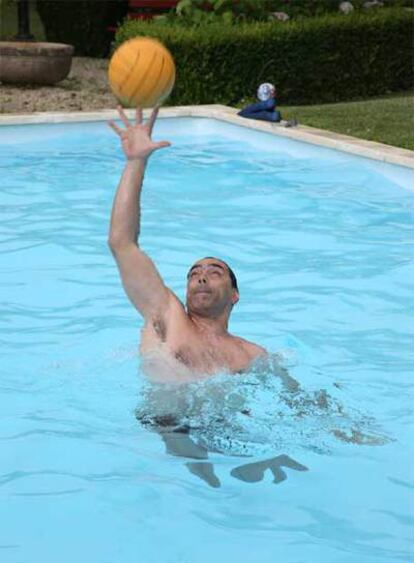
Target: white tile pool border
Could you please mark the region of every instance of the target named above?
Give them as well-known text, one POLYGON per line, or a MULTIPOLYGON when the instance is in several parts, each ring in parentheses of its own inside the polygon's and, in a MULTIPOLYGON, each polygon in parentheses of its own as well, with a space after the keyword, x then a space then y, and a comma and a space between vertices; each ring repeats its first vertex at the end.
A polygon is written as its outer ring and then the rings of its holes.
MULTIPOLYGON (((358 139, 353 137, 301 125, 291 128, 287 128, 279 124, 264 122, 243 118, 237 115, 238 109, 221 105, 198 105, 160 108, 159 118, 185 117, 193 117, 212 118, 248 128, 312 144, 326 147, 379 161, 407 167, 414 169, 414 151, 398 148, 375 142, 358 139)), ((25 114, 0 115, 0 126, 26 124, 98 121, 116 118, 118 114, 115 109, 109 109, 90 112, 59 112, 54 113, 44 112, 25 114)), ((127 115, 132 117, 135 110, 126 110, 127 115)), ((149 110, 144 110, 144 117, 148 115, 149 110)))

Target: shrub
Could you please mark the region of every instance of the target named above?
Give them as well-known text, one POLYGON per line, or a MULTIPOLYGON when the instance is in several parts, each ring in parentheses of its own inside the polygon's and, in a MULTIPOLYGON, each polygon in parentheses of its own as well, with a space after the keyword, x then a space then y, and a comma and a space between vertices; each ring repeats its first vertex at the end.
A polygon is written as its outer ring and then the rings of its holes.
MULTIPOLYGON (((242 21, 266 21, 271 19, 270 13, 278 11, 287 13, 290 18, 305 17, 311 17, 333 13, 338 13, 340 0, 179 0, 177 6, 166 15, 160 17, 172 24, 178 21, 187 25, 201 25, 209 23, 222 22, 233 24, 242 21)), ((412 0, 382 0, 383 4, 390 7, 412 6, 412 0)), ((352 4, 355 10, 364 10, 363 5, 366 0, 352 0, 352 4)))
MULTIPOLYGON (((272 11, 284 11, 291 17, 299 17, 297 16, 310 17, 324 15, 330 13, 337 13, 339 9, 340 0, 264 0, 272 11)), ((382 0, 384 6, 391 7, 412 6, 412 0, 382 0)), ((366 0, 350 0, 355 10, 364 10, 363 5, 366 0)))
POLYGON ((348 16, 332 15, 288 22, 244 23, 233 26, 217 23, 196 27, 168 26, 155 22, 143 22, 128 20, 117 30, 116 45, 132 37, 145 35, 158 38, 171 50, 177 64, 177 82, 168 103, 175 105, 216 103, 235 104, 254 94, 259 83, 265 81, 273 82, 278 90, 278 98, 281 103, 319 103, 349 100, 412 88, 414 84, 412 64, 412 31, 414 15, 411 11, 382 9, 348 16))
POLYGON ((232 24, 244 21, 265 21, 270 19, 269 4, 269 0, 180 0, 175 8, 166 15, 159 17, 159 21, 163 20, 170 24, 199 25, 214 23, 221 23, 232 24))

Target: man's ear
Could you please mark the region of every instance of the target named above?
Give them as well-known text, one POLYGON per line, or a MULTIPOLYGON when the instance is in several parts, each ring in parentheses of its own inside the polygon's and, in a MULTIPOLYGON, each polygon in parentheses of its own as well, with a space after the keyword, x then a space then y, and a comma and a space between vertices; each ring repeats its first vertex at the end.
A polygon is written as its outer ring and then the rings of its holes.
POLYGON ((234 306, 239 300, 239 294, 237 290, 233 290, 232 300, 232 305, 234 306))

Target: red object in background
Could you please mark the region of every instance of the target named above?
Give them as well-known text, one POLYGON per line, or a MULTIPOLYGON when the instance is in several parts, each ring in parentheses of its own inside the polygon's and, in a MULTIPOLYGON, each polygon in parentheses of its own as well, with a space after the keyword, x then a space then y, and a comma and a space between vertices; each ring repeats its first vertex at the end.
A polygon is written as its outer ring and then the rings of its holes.
MULTIPOLYGON (((129 0, 128 5, 127 17, 130 19, 147 20, 151 19, 156 15, 161 15, 176 7, 179 1, 180 0, 129 0)), ((108 26, 108 31, 114 33, 117 29, 115 25, 108 26)))
POLYGON ((138 19, 145 20, 152 19, 154 15, 159 15, 165 13, 174 8, 175 8, 179 0, 129 0, 128 7, 128 17, 132 19, 138 19))
MULTIPOLYGON (((164 14, 176 7, 179 1, 180 0, 129 0, 127 16, 129 19, 148 20, 152 19, 155 16, 164 14)), ((210 11, 212 7, 208 0, 205 1, 203 7, 206 11, 210 11)), ((115 26, 108 27, 108 31, 115 32, 116 30, 115 26)), ((232 0, 237 4, 238 0, 232 0)))

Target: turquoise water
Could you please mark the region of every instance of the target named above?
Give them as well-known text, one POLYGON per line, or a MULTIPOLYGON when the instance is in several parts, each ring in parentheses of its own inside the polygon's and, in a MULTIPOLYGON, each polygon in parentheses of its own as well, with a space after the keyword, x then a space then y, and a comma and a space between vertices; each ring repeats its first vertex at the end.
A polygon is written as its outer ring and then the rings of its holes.
POLYGON ((388 562, 413 560, 414 503, 413 386, 414 174, 409 170, 239 128, 212 119, 159 119, 154 137, 173 141, 172 148, 155 154, 147 171, 143 196, 142 246, 154 259, 168 285, 184 300, 186 270, 197 258, 214 254, 230 262, 238 277, 242 298, 233 311, 230 330, 268 348, 300 384, 300 391, 290 392, 273 370, 236 377, 220 375, 207 382, 177 389, 149 388, 139 370, 137 346, 141 321, 124 296, 114 263, 106 244, 110 209, 123 164, 117 137, 102 123, 0 127, 1 194, 0 425, 0 559, 3 563, 54 562, 122 563, 293 562, 388 562), (207 450, 217 482, 189 470, 194 460, 167 454, 161 437, 136 422, 136 410, 180 413, 194 428, 192 439, 207 450), (261 481, 245 482, 240 467, 274 457, 280 461, 275 475, 266 470, 261 481), (358 436, 364 445, 343 439, 358 436))

